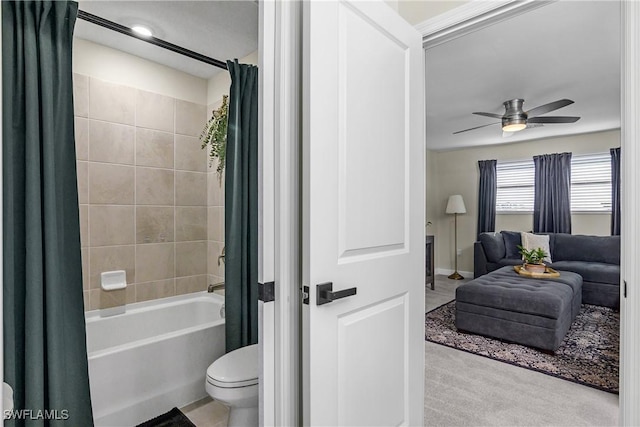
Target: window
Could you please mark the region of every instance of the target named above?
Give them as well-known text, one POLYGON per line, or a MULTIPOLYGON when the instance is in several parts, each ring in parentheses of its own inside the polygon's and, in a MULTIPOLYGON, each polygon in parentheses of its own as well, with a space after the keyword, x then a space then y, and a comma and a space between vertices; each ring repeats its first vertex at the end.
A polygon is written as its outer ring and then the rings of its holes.
POLYGON ((612 191, 611 176, 611 157, 609 153, 600 153, 595 154, 576 156, 572 156, 571 173, 571 212, 611 212, 612 203, 611 196, 612 191))
MULTIPOLYGON (((609 153, 599 153, 593 154, 572 156, 571 175, 571 212, 611 212, 611 162, 609 153)), ((535 171, 533 160, 526 161, 498 162, 496 167, 497 181, 496 209, 497 213, 522 212, 533 212, 535 171)))
POLYGON ((532 212, 534 200, 534 164, 532 159, 527 161, 507 162, 502 162, 498 161, 496 167, 497 182, 496 207, 496 212, 532 212))

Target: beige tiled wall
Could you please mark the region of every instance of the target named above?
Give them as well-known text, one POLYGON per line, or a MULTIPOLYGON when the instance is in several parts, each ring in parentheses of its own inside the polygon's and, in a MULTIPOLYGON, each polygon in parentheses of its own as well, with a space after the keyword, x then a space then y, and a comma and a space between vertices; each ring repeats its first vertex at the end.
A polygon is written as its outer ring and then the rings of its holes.
POLYGON ((106 82, 87 76, 74 74, 75 121, 85 306, 85 310, 101 308, 207 289, 207 283, 222 281, 223 270, 217 266, 217 258, 223 247, 223 195, 215 173, 209 169, 207 153, 201 149, 198 137, 209 113, 205 106, 133 88, 106 82), (100 272, 121 269, 127 271, 127 290, 106 292, 100 289, 100 272))
MULTIPOLYGON (((218 283, 224 281, 224 261, 217 259, 221 254, 224 247, 225 221, 225 213, 224 204, 225 200, 224 183, 225 185, 224 176, 220 179, 216 171, 217 165, 217 161, 210 165, 207 180, 207 217, 208 261, 207 261, 209 280, 210 283, 218 283)), ((209 115, 213 110, 219 108, 222 102, 222 99, 206 107, 209 115)))

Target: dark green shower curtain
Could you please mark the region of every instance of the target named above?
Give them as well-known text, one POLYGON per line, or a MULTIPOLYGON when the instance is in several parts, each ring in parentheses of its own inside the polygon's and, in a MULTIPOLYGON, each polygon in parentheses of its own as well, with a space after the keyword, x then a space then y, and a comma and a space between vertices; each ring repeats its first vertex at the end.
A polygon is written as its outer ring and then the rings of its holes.
POLYGON ((14 408, 30 410, 7 424, 19 426, 93 425, 89 387, 83 303, 80 240, 75 156, 72 69, 72 35, 78 8, 77 3, 64 1, 2 1, 3 174, 3 240, 4 378, 14 388, 14 408))
POLYGON ((236 60, 227 62, 232 81, 230 90, 225 175, 225 259, 226 348, 227 352, 258 342, 258 291, 257 287, 258 267, 258 82, 258 71, 256 66, 241 64, 236 60))

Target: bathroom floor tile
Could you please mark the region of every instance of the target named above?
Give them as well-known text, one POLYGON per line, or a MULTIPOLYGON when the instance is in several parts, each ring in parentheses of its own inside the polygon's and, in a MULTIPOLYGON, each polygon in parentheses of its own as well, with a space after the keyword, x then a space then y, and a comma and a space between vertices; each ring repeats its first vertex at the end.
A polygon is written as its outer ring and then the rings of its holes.
POLYGON ((198 427, 226 427, 228 418, 228 409, 222 404, 208 397, 179 409, 198 427))

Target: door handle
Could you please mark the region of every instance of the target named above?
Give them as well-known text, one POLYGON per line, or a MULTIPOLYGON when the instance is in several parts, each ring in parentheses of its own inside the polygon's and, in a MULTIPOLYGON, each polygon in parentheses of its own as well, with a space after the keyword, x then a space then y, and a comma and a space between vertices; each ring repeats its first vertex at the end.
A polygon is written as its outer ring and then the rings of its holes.
POLYGON ((317 289, 316 305, 323 305, 332 302, 336 300, 354 295, 358 292, 356 287, 346 289, 339 291, 332 291, 333 283, 331 282, 326 283, 318 284, 316 289, 317 289))

